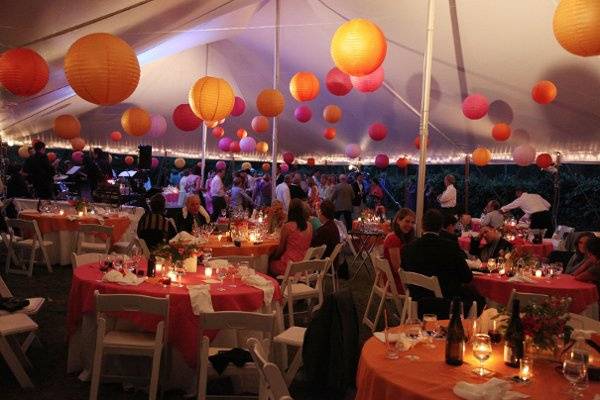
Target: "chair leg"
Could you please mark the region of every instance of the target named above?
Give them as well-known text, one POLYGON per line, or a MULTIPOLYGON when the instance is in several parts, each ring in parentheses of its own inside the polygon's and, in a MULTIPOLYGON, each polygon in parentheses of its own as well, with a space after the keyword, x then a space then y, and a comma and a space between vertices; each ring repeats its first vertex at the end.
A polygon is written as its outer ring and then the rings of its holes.
POLYGON ((159 354, 153 357, 153 363, 152 367, 150 383, 149 388, 149 400, 155 400, 157 395, 157 391, 160 372, 161 358, 161 352, 157 352, 159 354))
POLYGON ((100 378, 101 374, 103 357, 103 349, 96 346, 93 365, 92 370, 92 375, 90 389, 90 395, 89 400, 96 400, 98 395, 100 378))
POLYGON ((21 345, 21 348, 24 354, 26 354, 33 341, 37 339, 39 344, 39 339, 35 334, 34 332, 31 332, 23 342, 21 345))
POLYGON ((302 355, 302 347, 299 347, 289 367, 285 373, 284 379, 285 379, 287 385, 289 386, 292 382, 298 371, 303 364, 302 355))
POLYGON ((47 269, 49 273, 53 273, 53 269, 45 246, 42 245, 41 248, 45 263, 46 263, 47 269))
POLYGON ((35 264, 35 257, 37 249, 36 250, 35 243, 31 250, 31 252, 28 269, 27 272, 28 277, 32 277, 34 262, 35 264))
POLYGON ((375 287, 373 286, 367 303, 366 305, 365 312, 363 316, 362 322, 366 325, 373 330, 373 324, 371 320, 370 321, 368 317, 371 306, 375 292, 375 287))
POLYGON ((34 386, 30 378, 24 368, 22 364, 20 363, 19 358, 9 343, 4 336, 0 336, 0 353, 2 355, 8 366, 16 378, 22 388, 33 388, 34 386))

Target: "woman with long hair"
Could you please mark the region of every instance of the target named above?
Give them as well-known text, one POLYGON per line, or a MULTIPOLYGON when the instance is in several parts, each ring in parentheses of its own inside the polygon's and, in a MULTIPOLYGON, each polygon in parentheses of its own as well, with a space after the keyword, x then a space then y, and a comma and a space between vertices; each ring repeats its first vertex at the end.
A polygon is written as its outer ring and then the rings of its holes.
POLYGON ((404 293, 399 277, 398 271, 401 267, 400 256, 402 248, 415 238, 415 213, 411 210, 407 208, 401 208, 397 213, 392 222, 391 226, 392 232, 388 234, 383 243, 384 251, 384 256, 388 261, 399 293, 404 293))
POLYGON ((575 252, 568 262, 565 268, 565 273, 570 274, 575 274, 577 271, 587 259, 587 253, 586 249, 587 243, 590 239, 595 237, 594 233, 588 232, 583 232, 577 236, 577 239, 575 243, 575 252))

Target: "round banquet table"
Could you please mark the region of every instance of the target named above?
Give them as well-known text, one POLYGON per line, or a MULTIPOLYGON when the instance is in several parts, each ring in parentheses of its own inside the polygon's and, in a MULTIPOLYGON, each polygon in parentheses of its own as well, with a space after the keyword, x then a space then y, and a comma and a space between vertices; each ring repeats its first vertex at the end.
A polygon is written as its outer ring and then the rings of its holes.
POLYGON ((23 211, 18 216, 23 219, 37 221, 41 233, 44 239, 54 242, 52 247, 48 248, 48 254, 52 264, 57 264, 66 265, 70 264, 70 254, 76 250, 76 242, 75 237, 80 224, 100 224, 113 227, 112 240, 112 244, 121 240, 130 227, 131 221, 129 216, 114 214, 106 216, 88 215, 80 217, 76 215, 61 215, 57 213, 42 213, 35 211, 23 211))
POLYGON ((267 273, 268 269, 268 260, 270 255, 275 252, 279 244, 279 239, 271 238, 267 238, 261 243, 253 243, 249 241, 242 241, 240 247, 235 246, 233 242, 230 241, 224 234, 219 242, 217 235, 210 235, 208 242, 202 245, 203 248, 212 248, 212 257, 237 256, 250 256, 254 257, 254 267, 257 272, 267 273))
MULTIPOLYGON (((521 239, 517 239, 511 242, 515 249, 517 248, 522 249, 529 252, 534 255, 543 258, 548 258, 550 254, 553 250, 553 245, 551 239, 544 239, 541 244, 535 244, 531 242, 521 239)), ((467 236, 462 236, 458 238, 460 248, 468 252, 470 249, 471 237, 467 236)))
POLYGON ((558 297, 571 297, 570 311, 574 313, 581 313, 591 306, 596 310, 599 298, 598 289, 595 284, 577 281, 570 275, 562 275, 552 278, 530 278, 534 281, 533 283, 521 282, 511 282, 507 276, 494 273, 492 274, 474 275, 473 279, 473 283, 479 294, 499 304, 507 304, 513 288, 519 292, 535 293, 558 297))
MULTIPOLYGON (((372 227, 377 229, 383 231, 386 235, 391 232, 391 225, 390 221, 384 221, 383 223, 371 224, 372 227)), ((364 222, 360 222, 357 220, 353 220, 352 225, 352 230, 356 231, 360 231, 362 229, 362 225, 364 225, 364 222)))
MULTIPOLYGON (((445 346, 444 340, 435 340, 435 348, 431 349, 422 344, 418 344, 409 351, 400 352, 400 358, 396 360, 385 359, 385 344, 372 336, 363 346, 356 377, 357 391, 356 400, 422 400, 431 399, 440 400, 461 399, 453 393, 453 386, 460 381, 472 383, 483 383, 489 379, 488 377, 481 378, 472 373, 472 369, 478 366, 479 362, 472 355, 471 346, 467 344, 464 358, 465 363, 459 367, 447 365, 444 358, 445 346), (419 356, 417 360, 411 361, 406 355, 419 356)), ((533 366, 533 377, 530 384, 522 385, 513 383, 511 390, 528 394, 531 399, 556 398, 565 398, 569 382, 554 368, 559 364, 536 359, 533 366)), ((509 378, 518 374, 518 369, 508 368, 503 362, 502 344, 495 344, 490 358, 485 363, 485 368, 494 372, 497 378, 509 378)), ((600 393, 600 382, 590 382, 582 399, 592 399, 595 393, 600 393)))

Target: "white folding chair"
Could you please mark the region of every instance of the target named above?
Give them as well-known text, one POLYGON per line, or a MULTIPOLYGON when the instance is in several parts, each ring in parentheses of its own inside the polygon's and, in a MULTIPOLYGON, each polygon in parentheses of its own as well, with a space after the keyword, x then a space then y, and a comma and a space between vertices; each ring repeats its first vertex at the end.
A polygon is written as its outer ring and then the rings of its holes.
POLYGON ((125 241, 117 242, 112 245, 112 251, 117 252, 115 253, 122 254, 131 255, 135 247, 140 249, 142 256, 147 260, 150 256, 150 251, 146 243, 143 239, 137 237, 133 237, 130 241, 125 241))
MULTIPOLYGON (((436 276, 427 276, 413 272, 406 271, 401 268, 398 271, 402 286, 403 286, 406 296, 410 296, 410 292, 408 285, 417 286, 428 290, 432 292, 436 298, 443 298, 442 291, 436 276)), ((415 317, 417 314, 418 301, 411 301, 408 306, 408 312, 407 317, 415 317)))
POLYGON ((259 374, 266 385, 266 391, 269 396, 274 399, 279 400, 287 399, 292 400, 289 393, 285 380, 279 368, 275 364, 268 362, 268 353, 264 348, 261 342, 255 338, 248 338, 247 345, 254 362, 257 367, 259 374))
POLYGON ((343 243, 338 243, 333 250, 329 256, 330 263, 326 269, 325 276, 331 277, 332 283, 332 291, 335 292, 339 289, 339 285, 336 268, 337 270, 337 259, 341 252, 343 247, 343 243))
POLYGON ((53 246, 53 242, 49 241, 43 239, 36 220, 7 219, 6 221, 8 228, 8 235, 7 246, 10 252, 28 250, 30 253, 30 257, 28 267, 21 263, 17 256, 16 268, 11 267, 12 256, 6 257, 5 272, 10 273, 23 274, 31 277, 33 272, 33 268, 38 250, 42 253, 48 272, 53 272, 47 251, 47 247, 53 246), (14 232, 15 228, 19 230, 21 236, 16 236, 14 232))
POLYGON ((321 259, 326 249, 326 245, 322 245, 322 246, 315 247, 311 247, 307 250, 303 259, 303 261, 307 261, 315 259, 321 259))
MULTIPOLYGON (((169 312, 169 296, 161 298, 137 295, 111 294, 100 294, 95 290, 97 322, 96 345, 92 370, 92 377, 90 389, 90 400, 97 400, 99 385, 102 374, 103 356, 109 354, 115 354, 151 357, 153 361, 150 377, 149 394, 149 400, 156 399, 162 353, 167 343, 167 339, 169 312), (117 312, 132 312, 156 315, 162 319, 158 324, 155 333, 143 332, 132 330, 125 330, 121 327, 116 328, 117 319, 111 314, 117 312)), ((133 377, 120 377, 125 378, 129 381, 147 380, 147 378, 133 377)), ((104 375, 108 378, 115 378, 115 376, 104 375)))
POLYGON ((571 326, 574 329, 587 330, 594 331, 600 334, 600 321, 595 320, 591 318, 582 315, 571 313, 569 313, 569 319, 567 325, 571 326))
POLYGON ((409 305, 407 301, 408 296, 399 294, 397 290, 397 286, 389 264, 387 260, 374 254, 371 254, 371 261, 375 270, 375 278, 366 307, 362 322, 370 328, 373 333, 375 331, 383 309, 386 305, 386 300, 391 300, 395 305, 401 325, 408 316, 408 309, 409 305), (371 305, 375 299, 375 296, 379 296, 380 299, 374 319, 370 321, 369 316, 371 305))
POLYGON ((113 227, 95 224, 80 224, 78 230, 76 240, 77 245, 76 248, 76 253, 78 254, 90 252, 108 254, 112 246, 112 239, 113 227), (98 242, 96 239, 100 238, 105 237, 104 242, 98 242), (91 237, 91 241, 85 240, 91 237))
POLYGON ((254 269, 254 265, 255 257, 253 256, 229 255, 231 256, 224 256, 212 257, 211 260, 225 260, 231 265, 235 265, 241 263, 247 263, 250 268, 254 269))
POLYGON ((22 388, 33 388, 34 386, 26 371, 33 368, 17 340, 16 335, 27 333, 33 333, 38 330, 38 325, 26 315, 23 313, 14 313, 0 316, 0 353, 22 388))
POLYGON ((520 307, 521 309, 526 306, 534 303, 538 304, 543 302, 549 299, 549 295, 542 294, 522 292, 517 292, 516 289, 513 289, 509 298, 507 305, 507 310, 512 310, 512 305, 514 300, 517 299, 520 301, 520 307))
MULTIPOLYGON (((217 375, 209 361, 209 356, 215 355, 222 350, 228 350, 222 348, 210 347, 210 339, 203 333, 207 330, 219 330, 230 329, 235 330, 235 342, 232 347, 242 347, 239 342, 239 338, 243 333, 255 335, 258 334, 262 336, 262 343, 265 349, 270 349, 275 320, 275 313, 269 314, 232 311, 224 311, 220 312, 202 313, 199 316, 199 336, 200 340, 198 361, 199 369, 197 396, 197 400, 204 400, 208 397, 206 392, 209 375, 213 376, 217 375)), ((231 376, 232 377, 244 374, 254 374, 254 379, 257 372, 257 365, 247 363, 242 367, 238 367, 229 365, 221 375, 231 376)), ((259 385, 259 399, 267 399, 264 395, 265 385, 259 385)))
POLYGON ((89 264, 98 263, 107 255, 103 253, 85 253, 83 254, 71 253, 71 259, 72 269, 74 273, 76 269, 81 266, 89 264))

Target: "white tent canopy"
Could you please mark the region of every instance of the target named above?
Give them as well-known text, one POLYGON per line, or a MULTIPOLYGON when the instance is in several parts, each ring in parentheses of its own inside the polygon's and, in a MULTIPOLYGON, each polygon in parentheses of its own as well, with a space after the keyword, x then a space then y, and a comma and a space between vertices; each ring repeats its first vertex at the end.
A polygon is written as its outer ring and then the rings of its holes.
MULTIPOLYGON (((246 99, 247 107, 242 117, 229 117, 223 126, 228 137, 234 138, 237 128, 245 128, 255 139, 270 142, 271 133, 253 133, 249 121, 258 114, 255 104, 256 94, 273 84, 274 1, 232 0, 166 0, 56 1, 12 0, 5 4, 0 20, 1 50, 25 45, 39 52, 50 64, 50 82, 42 92, 29 98, 14 97, 3 89, 0 107, 0 133, 8 143, 24 143, 37 136, 51 146, 69 146, 52 134, 52 121, 60 114, 77 114, 82 124, 82 135, 89 144, 118 152, 136 152, 138 144, 151 144, 156 154, 200 158, 201 130, 189 133, 178 130, 170 119, 175 106, 186 102, 189 87, 208 70, 208 74, 229 80, 236 94, 246 99), (136 50, 142 69, 140 83, 133 95, 122 104, 99 107, 77 97, 68 85, 62 68, 64 56, 70 45, 80 37, 93 32, 110 32, 123 38, 136 50), (121 113, 133 104, 168 118, 168 134, 158 139, 127 136, 116 146, 109 140, 110 131, 119 130, 121 113)), ((460 163, 477 145, 491 148, 495 162, 511 161, 512 148, 528 141, 540 152, 561 152, 565 162, 598 162, 598 145, 595 139, 600 129, 600 59, 573 56, 556 42, 552 30, 552 19, 557 0, 437 0, 431 95, 429 162, 436 163, 460 163), (473 122, 464 117, 460 108, 464 96, 476 92, 487 96, 492 106, 487 117, 473 122), (546 106, 535 103, 529 94, 533 85, 542 79, 553 81, 558 88, 558 99, 546 106), (495 142, 491 136, 492 125, 498 122, 510 122, 514 135, 507 142, 495 142)), ((279 135, 280 151, 293 151, 300 160, 313 156, 319 161, 348 162, 343 152, 347 143, 360 143, 363 162, 370 162, 377 153, 389 154, 391 161, 406 153, 415 161, 418 156, 413 142, 418 132, 427 2, 411 0, 281 0, 280 87, 286 98, 286 108, 280 118, 279 135), (369 18, 381 27, 388 41, 388 52, 384 63, 385 85, 370 95, 355 90, 341 98, 328 93, 323 78, 334 65, 329 52, 331 36, 345 18, 369 18), (315 73, 321 81, 320 97, 309 103, 314 117, 305 125, 294 119, 294 109, 299 105, 289 93, 288 84, 293 74, 304 69, 315 73), (330 125, 321 118, 322 108, 335 103, 343 109, 343 118, 337 125, 337 138, 331 142, 323 138, 323 130, 330 125), (387 139, 374 143, 366 133, 370 124, 380 121, 389 128, 387 139)), ((226 153, 218 152, 217 140, 208 134, 208 151, 211 158, 223 158, 226 153)), ((238 154, 237 158, 268 160, 269 156, 238 154)))

